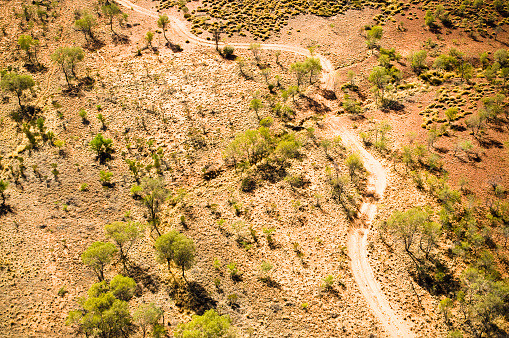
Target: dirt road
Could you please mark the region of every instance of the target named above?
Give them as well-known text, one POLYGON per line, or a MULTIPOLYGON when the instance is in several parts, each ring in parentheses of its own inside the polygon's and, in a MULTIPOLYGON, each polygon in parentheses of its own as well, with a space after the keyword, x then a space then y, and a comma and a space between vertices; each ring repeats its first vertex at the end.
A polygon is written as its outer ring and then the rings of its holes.
MULTIPOLYGON (((356 281, 367 302, 378 319, 382 324, 390 337, 414 337, 409 325, 399 316, 384 296, 375 278, 369 262, 367 249, 369 228, 377 212, 375 203, 364 202, 361 207, 361 216, 365 221, 362 229, 351 229, 349 234, 348 249, 351 260, 351 268, 356 281)), ((345 145, 355 149, 359 152, 364 161, 364 166, 370 174, 368 181, 368 188, 381 198, 386 186, 386 173, 384 167, 368 152, 363 147, 354 132, 346 127, 341 118, 333 117, 329 121, 335 133, 341 136, 345 145)), ((185 22, 173 17, 169 17, 172 28, 191 42, 204 46, 215 47, 215 43, 195 36, 187 28, 185 22)), ((334 81, 334 69, 331 62, 325 57, 319 54, 313 55, 319 58, 322 66, 322 84, 327 89, 332 89, 334 81)), ((305 56, 311 56, 310 51, 302 47, 276 44, 261 44, 261 48, 267 50, 277 50, 290 52, 305 56)), ((149 17, 158 18, 160 14, 156 11, 141 7, 127 0, 116 0, 120 5, 149 17)), ((250 43, 229 43, 232 47, 246 49, 250 47, 250 43)), ((219 45, 223 47, 222 41, 219 45)))
MULTIPOLYGON (((377 213, 377 208, 374 202, 366 202, 361 205, 361 213, 362 227, 350 229, 348 244, 348 252, 351 259, 352 272, 357 283, 360 289, 374 313, 391 337, 415 337, 409 326, 397 313, 394 308, 387 300, 383 294, 376 280, 368 259, 368 249, 367 251, 369 229, 377 213)), ((345 117, 332 117, 330 121, 333 131, 342 138, 344 144, 359 152, 360 155, 363 159, 365 168, 369 172, 368 183, 368 191, 374 193, 380 199, 383 195, 387 184, 385 168, 363 147, 357 135, 351 130, 346 127, 345 117)))

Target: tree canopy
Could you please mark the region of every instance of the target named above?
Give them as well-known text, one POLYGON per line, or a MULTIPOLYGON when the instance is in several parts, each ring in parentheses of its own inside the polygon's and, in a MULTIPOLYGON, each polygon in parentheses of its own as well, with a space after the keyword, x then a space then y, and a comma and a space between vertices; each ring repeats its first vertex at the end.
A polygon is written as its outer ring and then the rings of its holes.
POLYGON ((17 96, 20 107, 24 107, 21 102, 21 98, 23 94, 23 92, 34 87, 35 83, 31 75, 19 74, 13 72, 3 73, 0 83, 0 87, 5 91, 8 91, 15 94, 17 96))

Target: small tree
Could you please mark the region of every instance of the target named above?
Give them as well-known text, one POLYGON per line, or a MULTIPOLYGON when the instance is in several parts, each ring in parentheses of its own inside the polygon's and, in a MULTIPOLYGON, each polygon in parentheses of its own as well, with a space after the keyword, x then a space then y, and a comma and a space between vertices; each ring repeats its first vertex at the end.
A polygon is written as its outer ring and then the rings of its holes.
POLYGON ((249 50, 252 52, 253 56, 257 62, 258 63, 260 62, 261 58, 261 45, 258 43, 251 43, 249 47, 249 50))
POLYGON ((189 269, 194 265, 195 261, 195 246, 193 240, 188 238, 182 234, 179 234, 174 244, 174 261, 176 266, 182 269, 182 275, 183 279, 187 282, 185 278, 185 271, 189 269))
POLYGON ((290 65, 290 71, 294 73, 295 73, 297 81, 297 88, 300 88, 301 85, 303 85, 305 77, 308 71, 307 65, 303 62, 296 62, 290 65))
POLYGON ((97 275, 100 281, 104 281, 104 270, 106 265, 110 263, 114 255, 117 251, 114 245, 110 243, 98 242, 94 242, 81 256, 82 262, 92 268, 97 275))
POLYGON ((457 107, 450 107, 444 112, 445 116, 449 123, 451 123, 456 120, 458 112, 459 111, 457 107))
POLYGON ((425 61, 426 61, 427 54, 426 50, 421 50, 414 53, 414 52, 411 53, 408 58, 412 68, 417 74, 421 73, 423 69, 427 68, 426 65, 425 61))
POLYGON ((29 62, 35 65, 38 65, 39 63, 37 59, 37 46, 39 46, 39 40, 35 39, 34 39, 29 35, 21 35, 18 40, 18 44, 20 48, 26 52, 27 56, 29 62))
POLYGON ((156 260, 160 263, 167 263, 168 270, 171 274, 171 263, 173 260, 175 255, 174 246, 180 233, 175 230, 169 232, 159 236, 155 242, 156 256, 156 260))
POLYGON ((316 80, 317 75, 321 72, 322 68, 319 57, 310 57, 306 59, 305 63, 305 67, 306 69, 309 74, 309 80, 310 84, 313 84, 316 80))
POLYGON ((158 20, 157 23, 158 27, 163 29, 163 35, 167 42, 168 45, 170 43, 168 39, 165 34, 166 30, 167 27, 169 23, 169 19, 167 15, 166 14, 160 15, 158 20))
POLYGON ((105 225, 105 229, 106 237, 112 239, 118 247, 119 251, 120 259, 123 265, 125 270, 127 270, 128 254, 134 243, 139 236, 138 224, 133 222, 122 222, 118 221, 110 224, 105 225))
POLYGON ((154 35, 154 33, 150 31, 146 33, 145 39, 147 42, 147 47, 152 48, 152 43, 154 35))
POLYGON ((125 301, 129 301, 134 295, 136 288, 136 283, 133 279, 129 277, 125 277, 119 274, 112 279, 109 284, 110 290, 116 298, 125 301))
POLYGON ((60 65, 65 76, 67 82, 70 87, 70 81, 71 75, 73 78, 77 78, 75 70, 77 64, 84 59, 84 53, 81 47, 60 47, 55 50, 51 57, 53 61, 60 65))
POLYGON ((369 49, 375 48, 377 45, 378 41, 380 41, 383 35, 383 28, 380 26, 374 26, 369 30, 367 32, 367 39, 366 43, 369 49))
POLYGON ((385 90, 391 79, 391 77, 388 73, 387 68, 379 66, 375 66, 369 76, 368 80, 372 83, 377 94, 377 97, 380 96, 382 104, 384 103, 384 96, 385 90))
POLYGON ((9 72, 2 75, 0 83, 2 90, 7 91, 13 93, 17 96, 19 105, 23 110, 23 106, 21 102, 21 98, 24 92, 28 89, 32 89, 35 85, 35 83, 31 75, 23 75, 17 74, 13 72, 9 72))
POLYGON ((428 10, 425 15, 424 20, 425 18, 425 25, 432 29, 436 28, 436 19, 432 12, 429 10, 428 10))
POLYGON ((233 46, 227 45, 224 47, 223 48, 223 56, 228 59, 231 58, 234 53, 235 49, 233 46))
POLYGON ((508 53, 506 49, 498 49, 494 54, 494 60, 498 62, 502 67, 504 67, 508 65, 508 61, 509 57, 508 53))
POLYGON ((345 161, 345 163, 349 169, 350 177, 353 178, 358 176, 356 175, 364 170, 364 168, 363 161, 358 153, 352 153, 354 154, 349 155, 345 161))
POLYGON ((102 163, 106 157, 107 158, 113 151, 112 146, 113 141, 110 139, 104 138, 101 133, 98 133, 92 140, 89 144, 90 147, 92 151, 96 152, 97 157, 100 161, 102 163))
POLYGON ((402 241, 404 249, 413 261, 417 264, 415 256, 412 250, 412 246, 422 233, 424 224, 428 222, 429 216, 428 211, 416 207, 405 212, 395 211, 387 221, 387 227, 395 233, 398 239, 402 241))
POLYGON ((157 226, 159 221, 158 216, 160 209, 162 205, 168 196, 168 190, 165 188, 164 183, 162 178, 152 178, 146 177, 141 180, 142 195, 142 199, 143 203, 147 208, 149 212, 149 221, 152 225, 156 231, 159 236, 161 235, 157 226))
POLYGON ((76 20, 74 24, 75 28, 83 33, 88 43, 89 41, 89 37, 92 41, 95 40, 92 29, 97 25, 97 23, 95 18, 90 12, 86 11, 85 10, 82 14, 80 19, 76 20))
POLYGON ((111 2, 101 7, 101 10, 104 15, 108 19, 110 28, 112 32, 113 33, 118 36, 118 35, 113 29, 113 22, 114 18, 118 16, 122 13, 118 6, 113 2, 111 2))
POLYGON ((146 337, 147 332, 149 327, 151 326, 153 331, 155 331, 159 325, 158 323, 164 312, 153 303, 149 304, 140 304, 133 314, 133 321, 140 327, 142 331, 143 337, 146 337))
POLYGON ((231 320, 228 315, 220 316, 214 309, 210 309, 201 316, 193 315, 192 320, 188 323, 178 325, 175 334, 175 338, 209 337, 214 338, 234 338, 237 336, 231 326, 231 320))
POLYGON ((131 299, 136 285, 135 281, 130 278, 117 275, 109 285, 104 281, 92 285, 88 291, 88 298, 81 298, 77 301, 80 305, 81 309, 70 312, 66 321, 66 325, 77 325, 82 333, 89 337, 127 337, 132 328, 131 317, 129 310, 129 305, 127 301, 131 299), (124 299, 118 299, 115 295, 118 295, 124 299))
POLYGON ((255 97, 255 98, 252 99, 250 103, 250 108, 255 111, 257 118, 260 122, 259 110, 264 107, 263 106, 261 99, 255 97))

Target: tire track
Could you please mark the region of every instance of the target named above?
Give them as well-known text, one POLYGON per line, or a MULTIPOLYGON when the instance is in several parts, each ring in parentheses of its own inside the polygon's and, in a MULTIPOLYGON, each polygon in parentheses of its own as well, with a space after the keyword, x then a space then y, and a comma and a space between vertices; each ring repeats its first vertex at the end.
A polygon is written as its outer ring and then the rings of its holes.
MULTIPOLYGON (((406 321, 401 318, 386 299, 376 279, 369 263, 367 251, 369 228, 376 215, 377 209, 375 203, 365 202, 361 206, 361 217, 365 220, 363 229, 351 229, 349 233, 348 250, 351 261, 351 266, 354 277, 362 293, 377 319, 381 322, 390 337, 415 337, 406 321)), ((364 166, 370 174, 368 181, 368 188, 381 198, 387 185, 385 169, 362 145, 355 134, 346 128, 339 117, 332 117, 330 122, 335 134, 340 135, 346 145, 356 149, 364 160, 364 166)), ((185 22, 173 17, 169 17, 172 27, 181 35, 196 44, 215 48, 215 43, 193 35, 187 28, 185 22)), ((322 84, 327 89, 333 89, 335 71, 330 60, 318 53, 312 56, 319 57, 322 67, 322 84)), ((301 47, 277 44, 260 44, 261 49, 268 50, 279 50, 293 53, 307 57, 312 55, 309 50, 301 47)), ((127 0, 115 0, 121 5, 146 16, 154 18, 160 18, 158 12, 139 6, 127 0)), ((227 43, 235 48, 246 49, 250 48, 250 43, 227 43)), ((220 42, 218 46, 224 46, 226 43, 220 42)))

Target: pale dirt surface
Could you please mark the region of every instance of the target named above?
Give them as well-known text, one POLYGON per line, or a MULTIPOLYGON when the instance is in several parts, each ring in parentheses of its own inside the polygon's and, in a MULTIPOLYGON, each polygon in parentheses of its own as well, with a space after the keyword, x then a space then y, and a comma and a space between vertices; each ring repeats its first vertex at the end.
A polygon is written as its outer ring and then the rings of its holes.
MULTIPOLYGON (((395 309, 396 306, 388 302, 375 278, 368 259, 368 252, 367 248, 369 231, 377 212, 377 205, 373 202, 365 202, 361 205, 360 212, 360 217, 362 221, 362 228, 358 229, 354 228, 349 231, 348 250, 351 261, 352 272, 355 277, 360 289, 377 318, 383 325, 389 336, 396 337, 413 337, 414 335, 406 321, 402 320, 400 316, 395 309)), ((382 198, 387 185, 386 178, 386 171, 382 164, 377 160, 364 148, 356 135, 344 125, 349 121, 344 118, 331 118, 330 123, 334 133, 340 136, 346 145, 353 148, 358 151, 363 159, 365 168, 368 172, 368 193, 374 194, 376 199, 382 198)))
MULTIPOLYGON (((376 214, 376 205, 369 203, 364 203, 361 207, 361 216, 366 218, 367 230, 351 230, 348 246, 352 270, 358 285, 376 316, 383 324, 388 334, 393 337, 409 337, 413 336, 408 326, 395 312, 382 293, 375 279, 367 257, 367 242, 369 227, 376 214)), ((338 118, 331 121, 336 134, 341 135, 346 145, 356 148, 360 152, 370 176, 368 180, 368 188, 378 195, 382 197, 386 184, 385 170, 378 161, 364 149, 358 140, 339 123, 338 118)), ((327 89, 333 89, 334 75, 332 64, 327 58, 317 54, 322 64, 324 72, 322 81, 327 89)), ((196 37, 186 30, 185 24, 175 17, 171 17, 172 24, 177 27, 180 33, 195 43, 206 46, 216 46, 212 42, 196 37)), ((302 48, 284 45, 268 44, 261 44, 262 49, 292 52, 305 56, 309 56, 309 51, 302 48)), ((158 13, 145 9, 126 0, 119 0, 120 4, 137 12, 145 15, 157 18, 158 13)), ((229 43, 235 48, 249 48, 250 44, 246 43, 229 43)))
MULTIPOLYGON (((293 164, 290 173, 303 173, 310 182, 307 188, 293 192, 284 181, 259 186, 253 195, 238 191, 239 177, 230 171, 209 183, 200 179, 201 167, 211 164, 222 166, 221 151, 236 132, 257 127, 257 120, 247 106, 253 92, 267 88, 260 77, 255 84, 240 78, 234 61, 225 61, 213 50, 214 42, 188 34, 188 24, 173 13, 169 36, 184 47, 185 53, 172 54, 162 44, 162 33, 156 36, 161 54, 145 54, 140 58, 134 57, 135 46, 144 46, 143 35, 150 29, 157 29, 155 11, 147 9, 154 2, 123 1, 132 22, 142 23, 129 31, 131 44, 110 46, 88 54, 85 62, 102 80, 102 86, 80 98, 70 98, 60 94, 58 89, 65 81, 57 68, 51 66, 40 86, 37 102, 49 106, 53 98, 65 106, 63 122, 56 118, 56 107, 46 111, 48 127, 59 131, 67 143, 65 150, 70 166, 65 167, 54 149, 46 147, 26 163, 27 168, 36 163, 50 183, 40 182, 30 170, 24 189, 10 186, 10 197, 16 204, 16 213, 2 218, 1 264, 10 263, 10 269, 2 271, 1 319, 0 336, 73 336, 72 331, 63 325, 67 312, 76 308, 75 298, 83 296, 95 277, 80 261, 79 255, 92 242, 104 239, 102 227, 107 222, 121 219, 125 211, 132 210, 135 220, 143 220, 143 209, 127 194, 132 181, 119 154, 126 147, 121 143, 126 127, 137 131, 136 138, 153 139, 168 152, 178 152, 178 163, 168 160, 170 167, 185 174, 182 178, 164 177, 170 187, 189 186, 189 209, 168 208, 163 219, 164 230, 176 228, 195 240, 199 249, 196 266, 188 273, 188 279, 198 282, 215 299, 219 310, 230 315, 243 334, 259 337, 368 337, 372 334, 378 337, 444 337, 446 330, 437 308, 439 301, 412 281, 402 253, 388 248, 379 241, 376 225, 394 210, 430 204, 430 199, 416 189, 401 169, 396 173, 388 162, 362 148, 348 119, 331 117, 325 130, 316 129, 319 137, 341 135, 345 144, 360 152, 370 173, 368 188, 379 196, 362 204, 363 226, 353 229, 339 206, 324 201, 321 209, 314 207, 314 194, 328 192, 323 175, 327 158, 309 144, 305 146, 307 159, 293 164), (87 148, 88 141, 99 131, 95 104, 101 104, 110 124, 105 136, 114 138, 118 158, 107 167, 98 165, 87 148), (247 251, 235 242, 231 225, 240 220, 252 224, 261 239, 247 251), (202 129, 211 149, 185 152, 186 132, 191 128, 202 129), (272 277, 280 287, 269 287, 259 280, 261 260, 274 262, 272 277), (116 189, 106 190, 98 182, 98 169, 108 169, 115 173, 116 189), (344 284, 333 293, 323 293, 320 281, 330 273, 344 284), (244 275, 243 282, 232 282, 224 265, 237 260, 244 275), (269 225, 276 228, 276 249, 269 248, 261 230, 269 225), (207 206, 216 203, 229 233, 225 236, 207 206), (76 113, 81 106, 90 111, 91 125, 84 127, 76 113), (247 210, 242 216, 235 215, 229 201, 239 199, 247 210), (51 180, 50 165, 57 162, 62 173, 60 182, 51 180), (196 225, 184 230, 177 221, 183 212, 196 225), (228 307, 226 297, 234 293, 238 295, 238 308, 228 307), (221 257, 222 267, 218 272, 211 267, 214 257, 221 257), (305 257, 296 257, 292 243, 299 243, 305 257), (90 183, 89 192, 76 192, 82 182, 90 183), (55 295, 64 284, 70 292, 61 298, 55 295), (221 289, 214 288, 213 278, 221 278, 221 289), (302 206, 296 209, 291 206, 295 200, 303 200, 302 206), (153 108, 156 101, 155 114, 145 112, 145 108, 153 108), (69 211, 62 212, 62 203, 69 204, 69 211), (142 132, 141 120, 149 127, 142 132), (197 113, 200 105, 206 115, 197 113), (192 119, 183 112, 191 110, 192 119), (301 307, 308 302, 308 311, 301 307)), ((332 18, 297 17, 263 48, 281 50, 288 65, 309 55, 307 47, 319 43, 318 52, 325 69, 323 82, 331 89, 332 69, 338 67, 339 78, 345 83, 347 69, 355 70, 361 83, 376 60, 365 48, 364 39, 357 31, 378 11, 367 9, 332 18), (318 39, 310 39, 308 32, 311 28, 318 39)), ((154 267, 152 241, 149 236, 135 246, 132 255, 155 281, 154 285, 137 281, 144 295, 130 303, 133 310, 138 303, 154 301, 162 306, 171 328, 190 318, 190 312, 182 310, 169 295, 168 275, 163 266, 154 267)), ((378 111, 369 111, 377 119, 389 118, 394 127, 395 142, 403 142, 405 131, 417 129, 421 119, 416 113, 419 101, 428 102, 433 93, 418 92, 402 113, 388 115, 378 111)), ((404 55, 435 35, 421 29, 416 21, 407 33, 396 32, 393 24, 383 27, 389 38, 381 40, 384 47, 396 46, 404 55)), ((249 39, 226 38, 226 43, 241 49, 237 54, 249 60, 249 39)), ((132 135, 129 154, 149 164, 150 158, 136 153, 132 135)), ((77 37, 71 27, 65 27, 63 44, 77 37)), ((454 32, 461 50, 470 43, 461 33, 454 32)), ((317 97, 317 101, 331 106, 331 116, 339 109, 336 104, 317 97)), ((2 39, 2 52, 14 47, 13 41, 2 39)), ((20 138, 3 145, 9 149, 27 141, 20 138)), ((304 108, 296 119, 308 119, 313 112, 304 108)), ((2 129, 4 135, 16 133, 10 126, 2 129)), ((481 50, 481 43, 472 43, 472 52, 481 50)), ((107 271, 110 278, 116 273, 116 267, 107 271)), ((265 50, 265 58, 272 57, 273 51, 265 50)), ((281 75, 290 75, 281 68, 281 75)))

